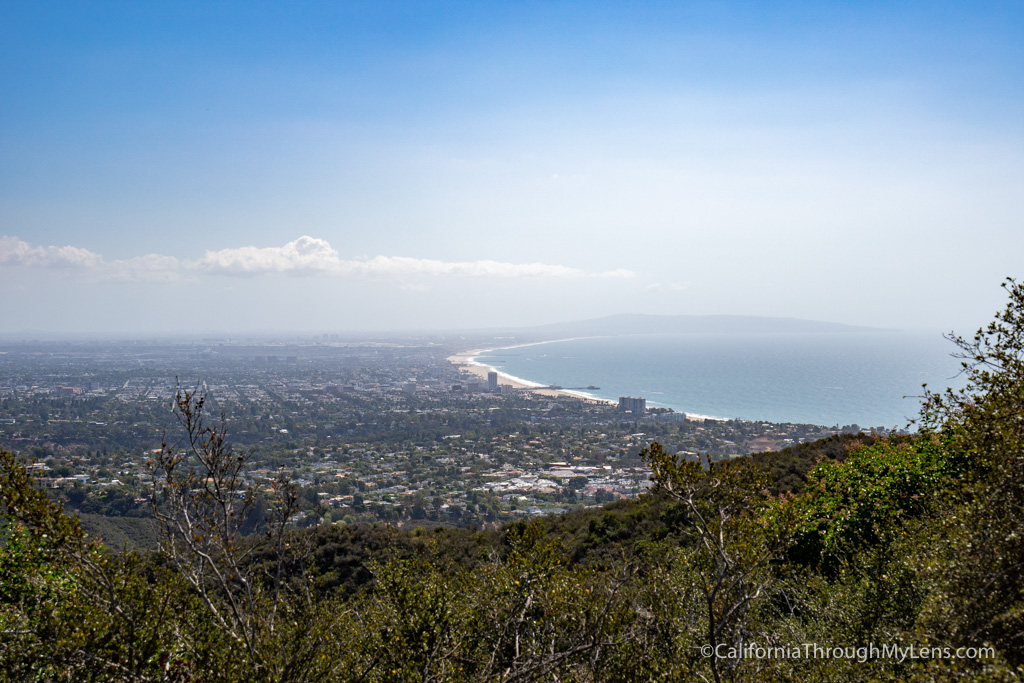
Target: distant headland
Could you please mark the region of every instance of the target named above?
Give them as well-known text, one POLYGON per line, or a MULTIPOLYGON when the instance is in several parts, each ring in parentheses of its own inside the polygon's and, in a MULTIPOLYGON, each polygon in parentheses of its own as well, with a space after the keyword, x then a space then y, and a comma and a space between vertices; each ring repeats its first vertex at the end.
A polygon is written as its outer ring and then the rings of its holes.
POLYGON ((520 338, 543 339, 559 339, 575 337, 606 336, 630 334, 727 333, 749 334, 754 333, 848 333, 878 331, 884 331, 876 328, 794 318, 733 315, 681 315, 620 314, 585 320, 508 329, 474 330, 479 333, 487 332, 513 334, 520 338))

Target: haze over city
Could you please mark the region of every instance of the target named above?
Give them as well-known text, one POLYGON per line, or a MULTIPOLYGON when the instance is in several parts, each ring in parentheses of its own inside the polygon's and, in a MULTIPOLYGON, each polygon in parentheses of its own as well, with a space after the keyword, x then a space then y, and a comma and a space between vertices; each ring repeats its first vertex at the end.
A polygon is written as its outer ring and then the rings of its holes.
POLYGON ((623 313, 784 316, 880 327, 972 331, 1000 307, 1002 278, 1020 274, 1024 210, 1024 8, 1014 3, 372 3, 242 4, 5 3, 0 24, 0 88, 0 308, 6 334, 84 334, 402 330, 534 325, 623 313))

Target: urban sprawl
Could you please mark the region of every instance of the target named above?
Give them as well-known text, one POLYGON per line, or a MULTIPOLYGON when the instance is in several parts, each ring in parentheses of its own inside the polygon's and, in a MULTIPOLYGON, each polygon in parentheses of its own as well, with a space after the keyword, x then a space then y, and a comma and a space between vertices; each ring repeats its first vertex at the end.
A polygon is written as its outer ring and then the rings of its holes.
POLYGON ((183 433, 172 409, 174 394, 182 389, 205 395, 208 420, 224 420, 232 449, 246 457, 242 484, 264 489, 283 472, 299 487, 302 510, 292 520, 298 526, 376 521, 401 526, 461 525, 493 526, 518 518, 562 512, 635 496, 648 488, 650 472, 637 454, 654 439, 685 457, 717 460, 784 447, 861 427, 698 419, 647 404, 641 397, 622 397, 617 405, 569 395, 510 388, 493 375, 484 382, 448 358, 457 351, 496 343, 493 339, 415 338, 349 342, 329 334, 311 339, 284 342, 254 341, 8 342, 0 346, 0 443, 29 461, 32 474, 70 509, 95 516, 148 517, 153 480, 152 457, 164 446, 181 449, 183 433))

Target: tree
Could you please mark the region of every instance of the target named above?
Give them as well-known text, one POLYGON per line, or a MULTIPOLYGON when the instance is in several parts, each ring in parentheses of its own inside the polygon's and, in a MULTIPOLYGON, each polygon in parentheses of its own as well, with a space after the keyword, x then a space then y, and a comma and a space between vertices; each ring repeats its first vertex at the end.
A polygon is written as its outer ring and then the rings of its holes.
POLYGON ((686 514, 684 531, 690 538, 688 562, 696 573, 697 589, 703 598, 704 642, 711 673, 716 683, 731 678, 740 660, 737 654, 750 635, 751 612, 758 600, 771 589, 774 578, 770 562, 782 555, 798 525, 797 507, 769 496, 765 472, 748 459, 733 463, 708 463, 706 472, 700 463, 681 459, 666 452, 657 441, 639 453, 652 466, 652 479, 657 489, 683 504, 686 514))
POLYGON ((971 467, 972 479, 959 493, 936 529, 942 532, 936 540, 939 562, 923 567, 933 584, 932 595, 922 614, 923 623, 949 643, 973 645, 985 641, 996 644, 1014 666, 1024 665, 1024 543, 1024 421, 1024 285, 1009 277, 1002 285, 1010 298, 1004 309, 970 339, 951 333, 947 337, 956 345, 966 383, 962 389, 933 392, 926 390, 921 422, 925 433, 937 433, 953 442, 971 467))
POLYGON ((175 625, 167 616, 183 612, 187 599, 174 575, 144 556, 133 553, 113 554, 105 551, 97 541, 86 538, 76 519, 69 516, 35 487, 23 464, 7 451, 0 451, 0 660, 0 680, 76 681, 80 680, 177 681, 188 677, 189 664, 174 635, 175 625))
POLYGON ((542 524, 518 522, 507 527, 504 538, 507 550, 503 558, 496 554, 478 570, 466 589, 470 608, 468 630, 465 635, 467 660, 472 663, 470 680, 527 681, 558 680, 624 680, 605 669, 609 655, 620 645, 631 640, 633 634, 627 626, 632 605, 629 591, 636 578, 636 567, 626 565, 616 572, 601 572, 568 565, 558 545, 545 537, 542 524))
MULTIPOLYGON (((312 581, 306 567, 314 535, 293 533, 288 522, 298 510, 298 492, 283 469, 269 487, 270 513, 264 524, 265 538, 261 544, 242 538, 242 531, 257 498, 257 486, 244 480, 245 456, 233 452, 227 443, 224 417, 212 428, 205 421, 206 396, 198 390, 189 391, 179 388, 174 399, 174 411, 183 431, 182 440, 172 445, 165 442, 150 466, 154 475, 153 510, 163 532, 161 550, 164 557, 190 587, 213 622, 215 634, 241 655, 237 677, 258 680, 308 680, 320 662, 317 656, 326 645, 330 611, 327 603, 314 600, 312 581)), ((206 644, 186 638, 198 658, 206 644)))
POLYGON ((1024 285, 1009 277, 1002 285, 1009 295, 1009 302, 987 326, 978 329, 971 340, 951 332, 945 336, 958 347, 953 355, 961 360, 961 373, 966 379, 965 386, 958 390, 947 389, 943 392, 931 392, 926 386, 920 421, 925 431, 944 431, 961 430, 968 437, 969 445, 981 455, 999 462, 1005 461, 1006 447, 1017 449, 1024 443, 1024 323, 1024 285))

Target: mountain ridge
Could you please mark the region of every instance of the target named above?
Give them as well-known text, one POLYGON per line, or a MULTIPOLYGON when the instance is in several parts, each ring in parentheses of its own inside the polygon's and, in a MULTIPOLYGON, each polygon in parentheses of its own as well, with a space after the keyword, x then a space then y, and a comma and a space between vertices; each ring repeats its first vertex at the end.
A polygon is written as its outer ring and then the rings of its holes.
MULTIPOLYGON (((877 328, 795 318, 733 315, 669 315, 647 314, 616 314, 597 318, 506 329, 508 333, 524 336, 538 336, 548 338, 560 338, 584 336, 604 336, 630 334, 714 333, 845 333, 888 331, 881 328, 877 328)), ((496 331, 496 327, 478 332, 496 331)))

